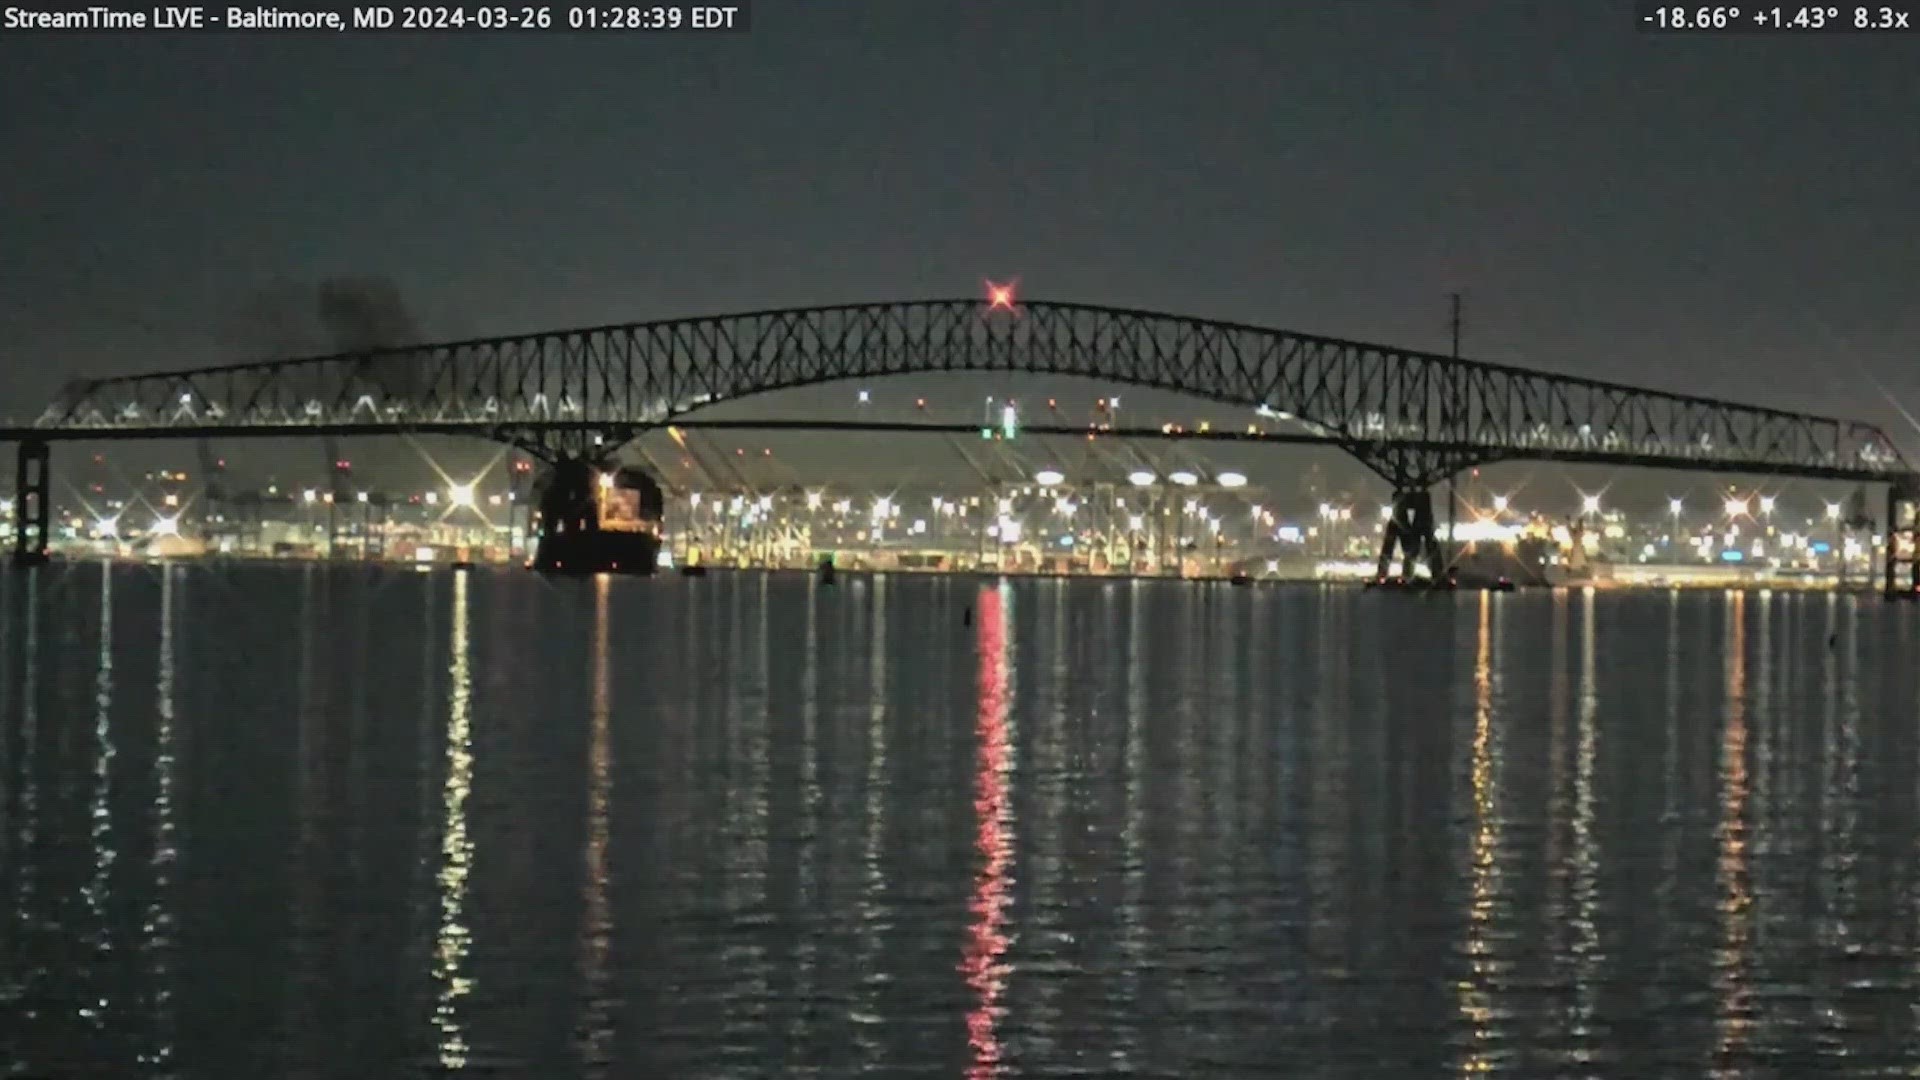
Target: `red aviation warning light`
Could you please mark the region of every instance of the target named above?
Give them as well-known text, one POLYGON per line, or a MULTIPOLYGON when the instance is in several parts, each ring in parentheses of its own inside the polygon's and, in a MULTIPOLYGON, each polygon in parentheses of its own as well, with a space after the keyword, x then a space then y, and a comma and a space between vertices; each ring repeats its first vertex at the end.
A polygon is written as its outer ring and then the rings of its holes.
POLYGON ((989 280, 985 282, 987 293, 989 311, 1001 310, 1017 312, 1015 296, 1017 281, 1001 284, 989 280))

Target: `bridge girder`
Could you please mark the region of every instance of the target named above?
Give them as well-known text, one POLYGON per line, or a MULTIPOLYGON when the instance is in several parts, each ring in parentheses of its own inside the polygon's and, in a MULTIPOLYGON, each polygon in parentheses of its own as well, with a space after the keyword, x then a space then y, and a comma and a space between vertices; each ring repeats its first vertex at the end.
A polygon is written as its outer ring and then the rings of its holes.
POLYGON ((155 437, 212 427, 296 436, 305 428, 389 431, 415 426, 470 432, 536 449, 553 445, 538 434, 550 426, 603 431, 614 440, 726 400, 834 381, 934 372, 991 372, 1083 377, 1270 411, 1324 435, 1402 490, 1423 488, 1470 465, 1535 458, 1891 480, 1911 474, 1891 440, 1871 425, 1288 331, 1073 303, 1029 302, 1010 313, 967 299, 818 307, 699 317, 82 381, 58 397, 33 426, 49 432, 149 430, 155 437))

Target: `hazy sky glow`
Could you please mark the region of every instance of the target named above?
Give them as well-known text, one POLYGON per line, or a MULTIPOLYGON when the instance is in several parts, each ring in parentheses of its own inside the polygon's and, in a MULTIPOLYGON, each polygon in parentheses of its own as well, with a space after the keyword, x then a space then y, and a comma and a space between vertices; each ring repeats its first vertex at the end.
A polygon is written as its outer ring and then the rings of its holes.
POLYGON ((1023 296, 1133 305, 1432 348, 1445 346, 1445 292, 1466 290, 1470 355, 1903 425, 1862 375, 1869 370, 1906 402, 1920 401, 1920 310, 1912 301, 1920 267, 1920 127, 1920 39, 1658 39, 1636 31, 1626 2, 1152 4, 1121 0, 759 0, 750 33, 710 38, 0 38, 0 206, 0 344, 8 376, 2 413, 31 415, 64 377, 236 359, 231 314, 265 288, 345 273, 391 275, 431 337, 467 336, 777 305, 971 294, 985 278, 1019 277, 1023 296))

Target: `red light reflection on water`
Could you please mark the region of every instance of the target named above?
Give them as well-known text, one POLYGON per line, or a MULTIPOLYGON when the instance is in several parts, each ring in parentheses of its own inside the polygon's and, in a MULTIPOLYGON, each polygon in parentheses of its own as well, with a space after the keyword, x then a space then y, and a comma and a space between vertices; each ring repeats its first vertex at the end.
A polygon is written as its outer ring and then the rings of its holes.
POLYGON ((1003 930, 1012 850, 1007 777, 1009 746, 1007 727, 1008 687, 1006 626, 1002 595, 996 588, 982 589, 977 600, 976 640, 979 657, 977 731, 979 743, 975 781, 976 846, 983 859, 970 904, 971 915, 967 944, 960 967, 977 1000, 966 1016, 973 1061, 968 1073, 969 1080, 982 1080, 1000 1073, 1001 1049, 996 1030, 1007 967, 1001 960, 1009 942, 1003 930))

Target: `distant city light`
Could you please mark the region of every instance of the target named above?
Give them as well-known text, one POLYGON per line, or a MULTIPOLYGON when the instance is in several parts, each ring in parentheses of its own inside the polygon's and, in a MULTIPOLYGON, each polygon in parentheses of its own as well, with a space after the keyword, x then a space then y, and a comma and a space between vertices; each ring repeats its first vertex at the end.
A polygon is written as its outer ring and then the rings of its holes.
POLYGON ((1015 309, 1015 291, 1016 281, 1003 284, 993 282, 990 280, 985 283, 988 296, 988 310, 1004 310, 1011 311, 1015 309))
POLYGON ((1681 498, 1676 497, 1669 500, 1669 509, 1671 514, 1677 516, 1683 512, 1684 503, 1681 498))
POLYGON ((1596 514, 1600 512, 1601 502, 1599 495, 1583 495, 1583 508, 1585 513, 1590 514, 1596 514))
POLYGON ((112 518, 100 518, 95 521, 94 526, 96 534, 101 537, 111 538, 117 536, 117 521, 112 518))
POLYGON ((310 504, 315 503, 318 497, 318 493, 313 489, 307 489, 303 491, 303 502, 310 504))
POLYGON ((1246 486, 1248 482, 1247 477, 1241 473, 1228 471, 1218 474, 1215 479, 1220 486, 1228 488, 1237 488, 1246 486))
MULTIPOLYGON (((452 505, 458 507, 468 507, 474 505, 474 488, 471 483, 451 485, 449 489, 449 500, 452 505)), ((611 481, 610 474, 602 474, 601 481, 601 487, 611 487, 611 481)))
POLYGON ((865 389, 860 389, 857 394, 857 401, 862 404, 870 402, 870 392, 865 389))
POLYGON ((1763 514, 1771 514, 1775 508, 1775 497, 1771 496, 1762 496, 1760 499, 1760 507, 1763 514))
POLYGON ((1057 470, 1051 469, 1045 469, 1035 474, 1035 481, 1042 486, 1053 486, 1063 483, 1065 479, 1064 474, 1057 470))
POLYGON ((1496 512, 1504 513, 1509 508, 1509 500, 1507 496, 1503 495, 1495 495, 1492 500, 1492 504, 1496 512))
POLYGON ((1825 508, 1827 520, 1836 521, 1840 518, 1842 509, 1841 505, 1837 503, 1828 503, 1825 508))
POLYGON ((1731 518, 1746 515, 1749 511, 1749 504, 1746 499, 1736 498, 1730 498, 1725 501, 1724 509, 1727 516, 1731 518))
POLYGON ((164 517, 156 520, 152 530, 155 535, 162 536, 179 536, 178 522, 177 517, 164 517))
POLYGON ((1140 470, 1129 473, 1128 479, 1134 486, 1145 487, 1153 485, 1157 479, 1156 475, 1149 471, 1140 470))

